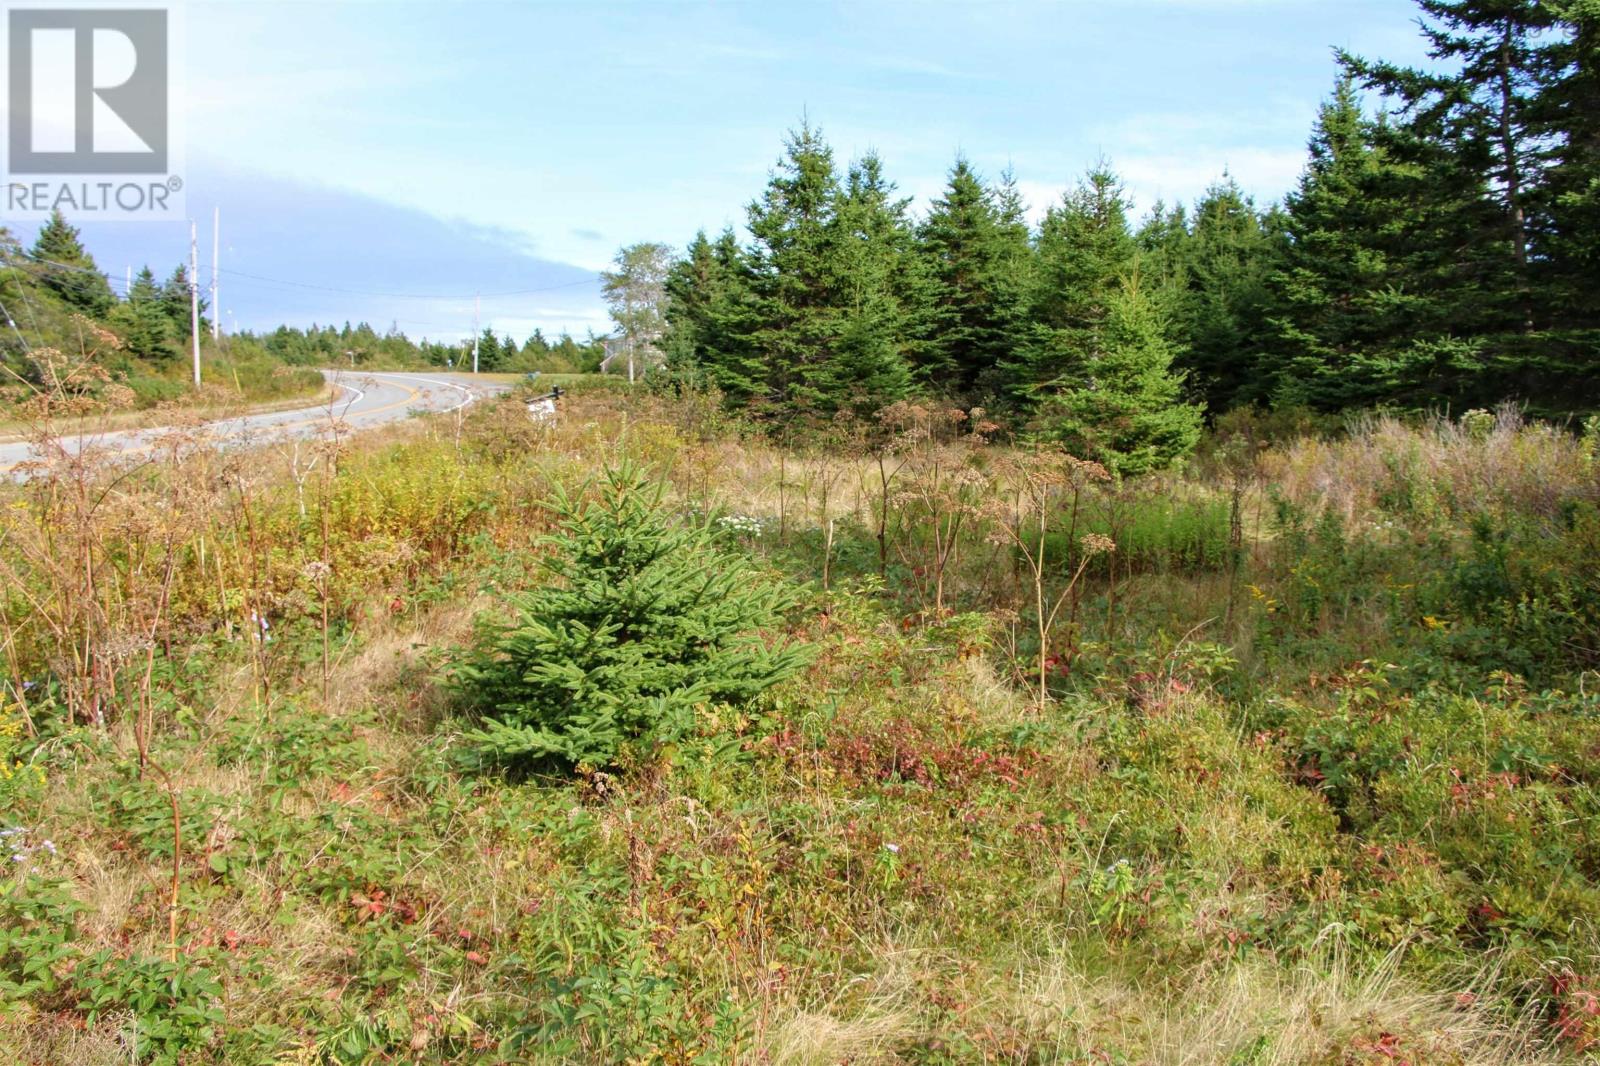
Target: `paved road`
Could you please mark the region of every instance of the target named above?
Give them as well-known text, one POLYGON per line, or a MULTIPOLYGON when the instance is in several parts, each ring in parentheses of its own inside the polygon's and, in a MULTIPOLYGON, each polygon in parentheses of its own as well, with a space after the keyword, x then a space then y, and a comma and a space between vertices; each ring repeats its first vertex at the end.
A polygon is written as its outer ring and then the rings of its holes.
MULTIPOLYGON (((206 424, 211 437, 223 443, 265 444, 288 439, 326 436, 331 414, 345 423, 348 431, 365 429, 422 412, 451 412, 510 387, 503 383, 478 380, 471 374, 350 371, 323 371, 338 393, 330 406, 327 402, 293 409, 221 419, 206 424)), ((138 429, 64 438, 61 443, 74 452, 85 445, 132 453, 147 451, 165 429, 138 429)), ((0 443, 0 473, 35 456, 30 443, 0 443)))

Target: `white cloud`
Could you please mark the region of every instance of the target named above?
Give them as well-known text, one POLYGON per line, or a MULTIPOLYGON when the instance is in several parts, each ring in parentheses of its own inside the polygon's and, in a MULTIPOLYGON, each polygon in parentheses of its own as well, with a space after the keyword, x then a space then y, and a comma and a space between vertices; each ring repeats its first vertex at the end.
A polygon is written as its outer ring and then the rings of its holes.
POLYGON ((1156 201, 1191 203, 1226 172, 1262 205, 1278 199, 1294 185, 1305 163, 1305 152, 1253 147, 1236 147, 1198 155, 1190 152, 1126 156, 1113 162, 1140 211, 1148 210, 1156 201))

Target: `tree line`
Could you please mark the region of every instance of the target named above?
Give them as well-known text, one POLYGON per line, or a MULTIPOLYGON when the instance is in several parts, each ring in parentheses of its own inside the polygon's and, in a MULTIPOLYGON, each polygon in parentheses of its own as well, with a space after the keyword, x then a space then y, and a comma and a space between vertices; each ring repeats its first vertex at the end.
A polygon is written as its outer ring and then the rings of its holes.
POLYGON ((1426 71, 1339 53, 1339 77, 1312 130, 1304 174, 1282 203, 1258 206, 1226 175, 1190 207, 1158 204, 1139 221, 1111 165, 1096 165, 1033 226, 1011 174, 989 181, 963 158, 955 162, 942 195, 916 218, 873 153, 841 169, 820 131, 807 123, 791 133, 764 190, 746 209, 746 233, 698 234, 667 274, 663 352, 672 371, 713 384, 731 405, 777 420, 871 413, 916 393, 986 409, 1040 439, 1057 440, 1130 473, 1161 465, 1193 447, 1204 416, 1247 405, 1331 412, 1360 407, 1469 407, 1513 397, 1549 414, 1588 408, 1600 392, 1600 17, 1597 0, 1418 0, 1433 63, 1426 71))
MULTIPOLYGON (((127 356, 158 365, 182 359, 191 327, 190 282, 186 268, 180 263, 163 282, 146 266, 132 278, 125 297, 120 299, 82 242, 78 231, 57 211, 41 227, 32 246, 26 249, 7 231, 0 228, 0 297, 13 324, 25 325, 35 332, 34 343, 70 346, 70 315, 82 315, 115 331, 127 356)), ((15 333, 0 342, 4 354, 14 357, 18 354, 15 333)), ((202 331, 208 328, 207 303, 201 298, 202 331)))
MULTIPOLYGON (((471 338, 458 342, 414 341, 394 326, 381 334, 365 321, 352 326, 348 321, 341 327, 314 324, 305 328, 283 326, 263 334, 240 334, 260 345, 271 356, 287 364, 320 367, 434 367, 459 371, 472 369, 474 342, 471 338)), ((521 345, 509 334, 498 336, 486 327, 477 340, 479 370, 486 372, 522 372, 581 373, 594 371, 603 355, 603 342, 592 335, 580 341, 564 331, 552 341, 536 328, 521 345)))
MULTIPOLYGON (((181 263, 161 282, 147 265, 133 277, 120 298, 73 226, 57 211, 41 227, 32 245, 25 248, 6 230, 0 227, 0 304, 13 326, 0 337, 0 364, 9 369, 0 383, 31 380, 37 373, 27 357, 29 345, 73 350, 79 347, 73 316, 80 315, 117 335, 119 347, 107 361, 109 370, 126 374, 141 368, 158 374, 188 361, 191 325, 190 279, 181 263)), ((471 368, 473 339, 451 343, 408 338, 395 324, 382 333, 365 322, 340 326, 314 324, 305 328, 285 326, 260 334, 244 330, 226 339, 234 353, 273 360, 292 366, 416 367, 471 368)), ((485 371, 582 373, 595 371, 604 355, 603 340, 592 335, 579 339, 564 331, 552 340, 537 328, 520 344, 511 336, 485 328, 477 340, 479 368, 485 371)), ((208 304, 202 292, 199 299, 201 336, 209 332, 208 304)))

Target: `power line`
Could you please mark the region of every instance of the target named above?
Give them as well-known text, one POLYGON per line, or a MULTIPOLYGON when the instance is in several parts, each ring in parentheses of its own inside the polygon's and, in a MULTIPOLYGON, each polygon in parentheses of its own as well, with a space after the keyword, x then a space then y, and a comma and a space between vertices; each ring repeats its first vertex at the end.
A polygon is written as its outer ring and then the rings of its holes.
POLYGON ((31 347, 21 332, 8 310, 3 303, 0 303, 0 314, 3 314, 12 330, 21 344, 25 352, 31 352, 31 347))
MULTIPOLYGON (((452 299, 465 300, 465 293, 411 293, 342 288, 268 277, 230 269, 222 269, 222 274, 306 289, 344 294, 407 299, 448 300, 452 299)), ((573 282, 523 289, 477 293, 475 297, 500 297, 532 294, 557 290, 595 283, 595 279, 581 279, 573 282)))
MULTIPOLYGON (((42 338, 42 334, 39 328, 36 315, 31 300, 28 295, 26 286, 19 284, 18 291, 22 297, 24 305, 28 313, 30 324, 34 333, 42 338)), ((23 272, 16 267, 16 262, 8 257, 5 261, 7 266, 13 269, 20 276, 23 272)), ((24 341, 24 348, 30 350, 25 340, 24 341)))

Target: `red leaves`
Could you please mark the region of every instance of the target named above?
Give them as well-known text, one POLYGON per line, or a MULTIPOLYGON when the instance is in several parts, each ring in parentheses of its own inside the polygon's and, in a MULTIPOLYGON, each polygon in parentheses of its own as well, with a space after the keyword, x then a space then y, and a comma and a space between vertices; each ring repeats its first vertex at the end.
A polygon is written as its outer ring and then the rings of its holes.
POLYGON ((357 922, 365 922, 386 914, 391 914, 402 923, 409 924, 416 922, 422 913, 422 906, 412 901, 401 898, 391 899, 386 891, 379 889, 369 889, 368 893, 352 893, 350 902, 356 911, 357 922))
POLYGON ((1554 1024, 1557 1034, 1578 1052, 1586 1051, 1600 1045, 1600 985, 1595 979, 1567 971, 1551 977, 1552 994, 1557 1002, 1557 1014, 1554 1024))
POLYGON ((387 894, 381 890, 377 890, 368 895, 353 893, 351 897, 351 905, 356 908, 358 921, 366 921, 384 914, 388 909, 388 905, 385 900, 387 894))
POLYGON ((1402 1057, 1401 1038, 1395 1034, 1384 1031, 1375 1039, 1359 1038, 1353 1042, 1352 1048, 1369 1056, 1369 1062, 1393 1062, 1398 1066, 1410 1066, 1410 1060, 1402 1057))

